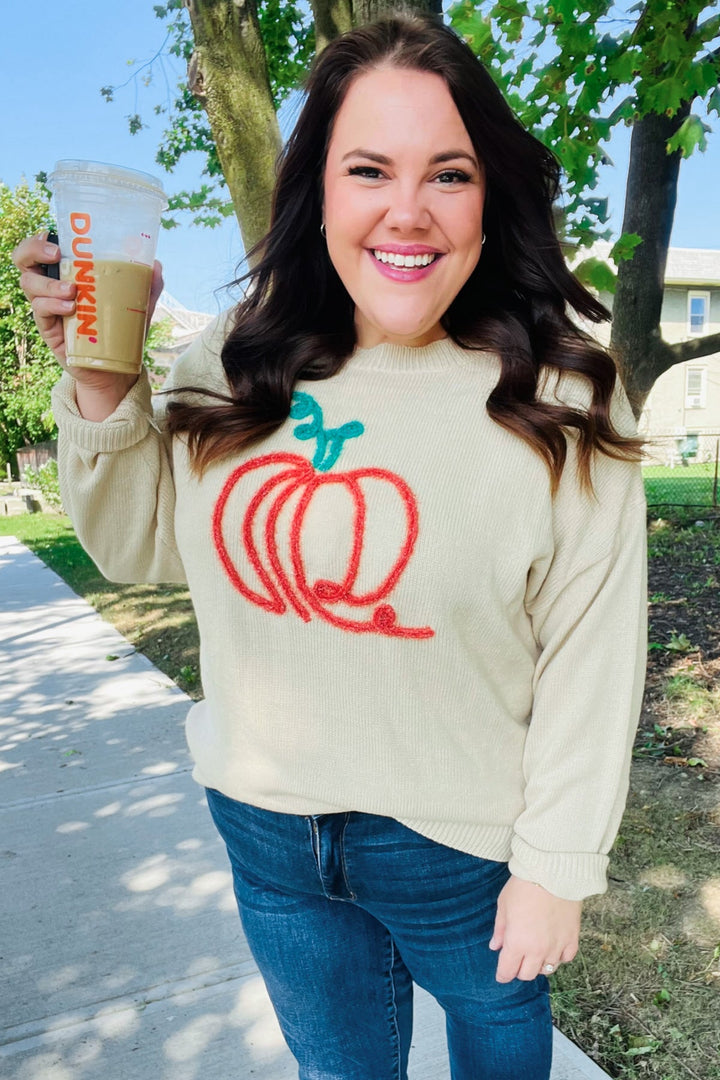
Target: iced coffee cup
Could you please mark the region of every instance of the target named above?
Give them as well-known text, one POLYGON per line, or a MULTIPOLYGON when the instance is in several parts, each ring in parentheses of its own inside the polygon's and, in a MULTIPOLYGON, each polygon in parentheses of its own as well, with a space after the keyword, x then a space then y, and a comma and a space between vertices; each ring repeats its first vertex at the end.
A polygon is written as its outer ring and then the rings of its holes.
POLYGON ((152 271, 162 211, 167 205, 161 182, 149 174, 117 166, 87 161, 59 160, 49 179, 61 253, 60 278, 77 283, 76 313, 64 320, 67 365, 133 374, 141 370, 152 271))

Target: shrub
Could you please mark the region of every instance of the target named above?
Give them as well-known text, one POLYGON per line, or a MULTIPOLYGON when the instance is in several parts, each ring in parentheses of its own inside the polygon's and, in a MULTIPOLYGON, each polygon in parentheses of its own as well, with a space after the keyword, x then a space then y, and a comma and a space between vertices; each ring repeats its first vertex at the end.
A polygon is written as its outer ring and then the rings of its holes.
POLYGON ((30 486, 37 487, 41 492, 45 501, 55 509, 62 510, 62 504, 59 486, 57 461, 50 459, 37 469, 30 467, 25 468, 23 481, 30 486))

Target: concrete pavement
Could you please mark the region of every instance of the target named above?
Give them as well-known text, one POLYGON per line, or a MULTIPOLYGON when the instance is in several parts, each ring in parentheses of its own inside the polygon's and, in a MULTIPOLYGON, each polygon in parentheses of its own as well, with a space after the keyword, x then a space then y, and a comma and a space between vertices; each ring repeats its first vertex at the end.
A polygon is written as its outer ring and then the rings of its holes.
MULTIPOLYGON (((207 813, 202 790, 192 781, 182 728, 189 699, 15 538, 0 537, 0 1064, 3 1080, 152 1080, 289 1080, 297 1075, 239 926, 225 854, 207 813)), ((442 1013, 432 999, 418 990, 410 1080, 449 1080, 442 1013)), ((556 1031, 553 1080, 601 1080, 606 1074, 556 1031)))

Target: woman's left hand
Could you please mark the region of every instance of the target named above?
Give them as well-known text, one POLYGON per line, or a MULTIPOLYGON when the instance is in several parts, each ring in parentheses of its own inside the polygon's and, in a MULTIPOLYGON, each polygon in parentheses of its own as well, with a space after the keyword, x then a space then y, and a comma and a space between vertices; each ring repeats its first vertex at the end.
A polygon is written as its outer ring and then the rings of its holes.
POLYGON ((560 963, 569 962, 575 957, 578 947, 582 902, 563 899, 555 896, 537 884, 512 876, 499 894, 494 932, 488 947, 499 952, 496 980, 505 984, 513 979, 532 980, 539 974, 550 974, 560 963))

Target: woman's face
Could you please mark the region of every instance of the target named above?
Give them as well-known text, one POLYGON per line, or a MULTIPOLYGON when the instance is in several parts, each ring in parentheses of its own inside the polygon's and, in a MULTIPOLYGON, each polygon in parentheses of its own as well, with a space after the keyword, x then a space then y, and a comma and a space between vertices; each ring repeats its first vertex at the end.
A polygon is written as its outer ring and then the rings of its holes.
POLYGON ((335 120, 329 144, 324 177, 324 217, 330 258, 355 305, 357 345, 368 347, 385 342, 419 346, 446 336, 439 322, 480 259, 485 188, 484 173, 444 79, 432 73, 388 67, 363 73, 352 82, 335 120))

